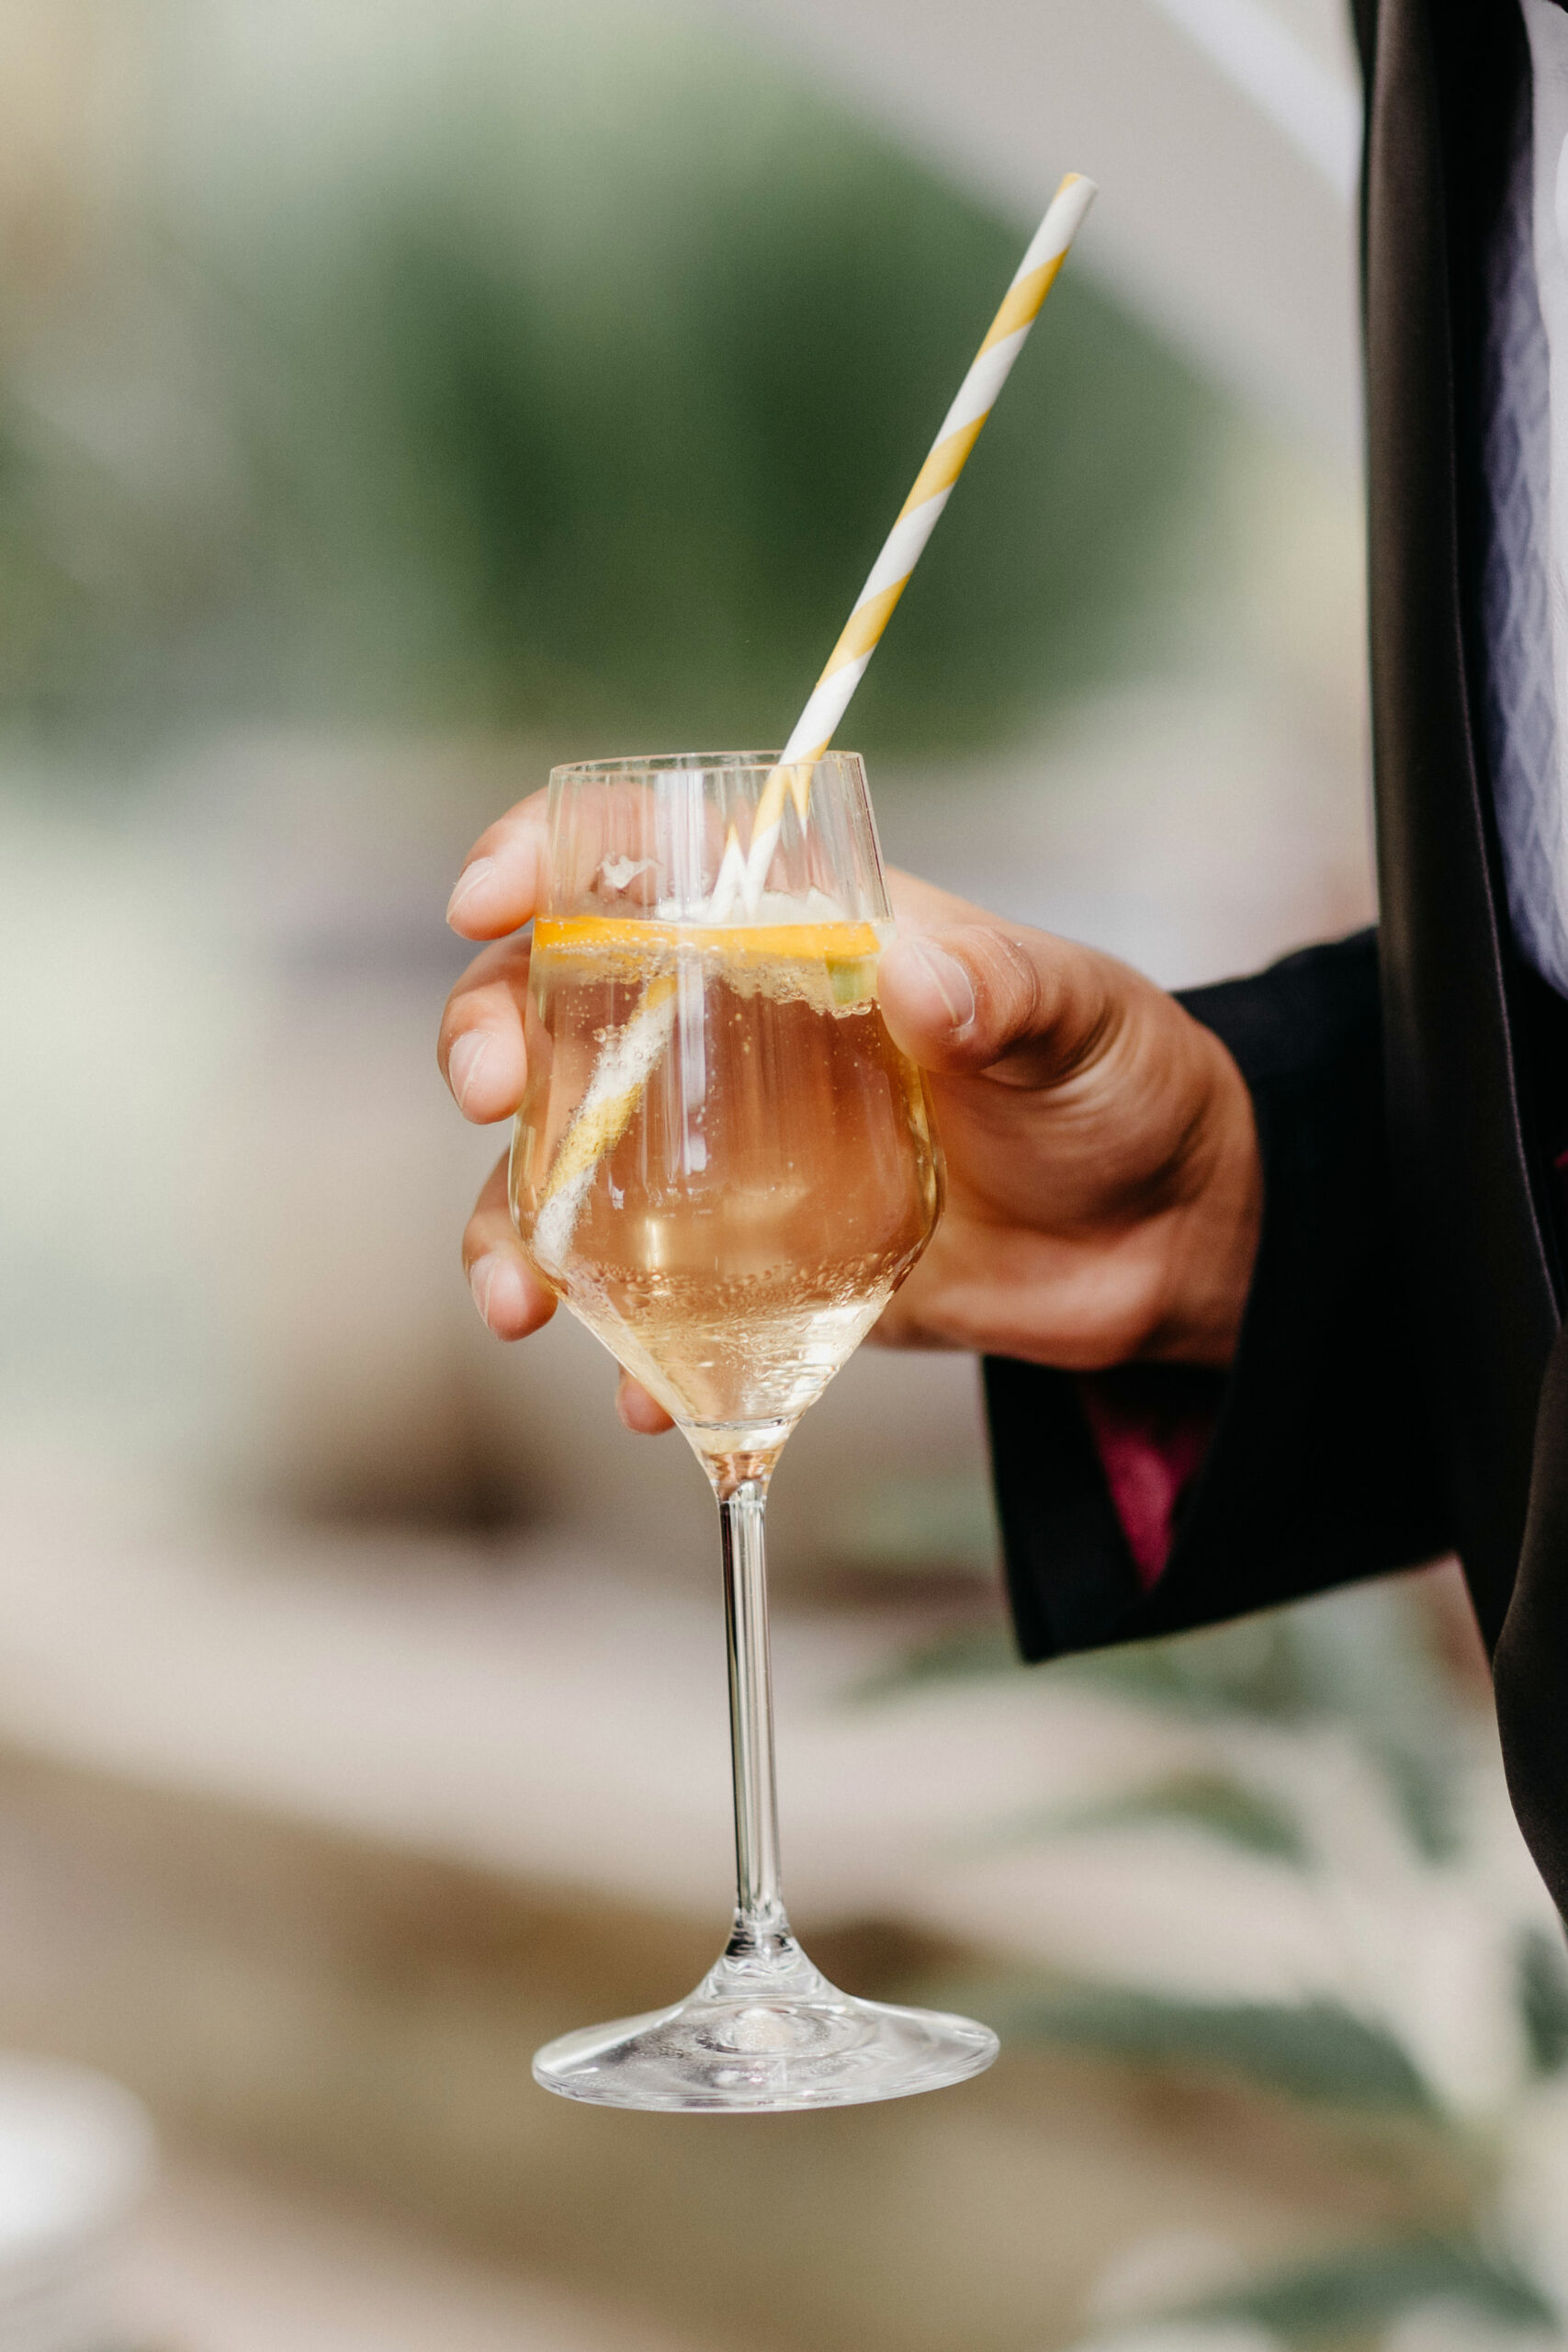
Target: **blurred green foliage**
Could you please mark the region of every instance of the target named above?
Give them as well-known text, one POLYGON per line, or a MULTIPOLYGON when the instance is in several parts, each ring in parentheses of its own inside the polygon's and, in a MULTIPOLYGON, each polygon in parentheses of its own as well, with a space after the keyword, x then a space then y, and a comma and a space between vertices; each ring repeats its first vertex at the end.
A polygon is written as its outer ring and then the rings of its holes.
MULTIPOLYGON (((1548 2299, 1495 2246, 1462 2237, 1429 2237, 1324 2258, 1283 2272, 1249 2290, 1204 2301, 1179 2314, 1191 2324, 1250 2324, 1269 2330, 1292 2347, 1371 2347, 1385 2341, 1383 2330, 1407 2313, 1437 2311, 1456 2329, 1472 2320, 1482 2344, 1496 2345, 1496 2330, 1527 2333, 1534 2348, 1558 2318, 1548 2299)), ((1448 2341, 1462 2341, 1457 2331, 1448 2341)))
MULTIPOLYGON (((1405 1829, 1424 1856, 1438 1861, 1455 1851, 1451 1670, 1439 1654, 1431 1624, 1397 1582, 1350 1589, 1227 1624, 1064 1658, 1054 1673, 1164 1711, 1205 1721, 1232 1717, 1305 1729, 1326 1721, 1349 1724, 1398 1797, 1405 1829)), ((988 1626, 947 1633, 879 1678, 875 1689, 891 1692, 906 1684, 1019 1670, 1017 1645, 1006 1633, 988 1626)), ((1256 1792, 1203 1791, 1176 1789, 1158 1800, 1169 1815, 1184 1814, 1255 1847, 1285 1850, 1257 1808, 1256 1792)), ((1049 1826, 1066 1826, 1065 1816, 1052 1815, 1049 1826)))
POLYGON ((1031 1986, 1025 1979, 1014 1986, 995 1981, 964 1990, 999 2033, 1093 2048, 1145 2065, 1241 2077, 1298 2099, 1331 2107, 1382 2109, 1429 2116, 1436 2111, 1427 2086, 1401 2045, 1377 2024, 1327 2000, 1288 2003, 1198 2001, 1110 1985, 1031 1986))
POLYGON ((1014 1826, 1013 1838, 1162 1824, 1185 1826, 1222 1838, 1250 1852, 1297 1864, 1311 1858, 1298 1824, 1285 1807, 1236 1777, 1215 1770, 1190 1770, 1172 1774, 1133 1793, 1104 1797, 1090 1803, 1044 1811, 1014 1826))
MULTIPOLYGON (((395 91, 233 98, 222 57, 194 60, 168 85, 207 118, 200 139, 164 125, 171 164, 152 182, 112 299, 97 292, 45 357, 0 375, 0 707, 17 718, 166 724, 226 716, 509 728, 587 749, 777 741, 787 731, 1016 264, 1021 234, 773 65, 660 12, 588 9, 566 24, 483 13, 430 48, 395 91), (156 461, 124 431, 79 428, 116 415, 150 418, 156 461)), ((1044 701, 1145 651, 1174 590, 1226 416, 1219 401, 1076 269, 1059 286, 858 701, 854 741, 909 753, 998 740, 1044 701)))
MULTIPOLYGON (((1317 1897, 1329 1937, 1346 1939, 1343 1989, 1261 2000, 1240 1989, 1194 1995, 1181 1957, 1163 1986, 1158 1955, 1139 1951, 1133 1979, 1003 1969, 934 1989, 944 2004, 987 2018, 1005 2037, 1100 2052, 1154 2083, 1245 2086, 1307 2110, 1340 2144, 1346 2170, 1383 2180, 1389 2210, 1367 2233, 1198 2301, 1163 2303, 1147 2325, 1086 2337, 1078 2352, 1132 2352, 1134 2345, 1250 2329, 1288 2352, 1378 2352, 1398 2341, 1426 2342, 1425 2317, 1441 2310, 1432 2342, 1564 2341, 1560 2268, 1542 2254, 1560 2228, 1554 2202, 1540 2202, 1541 2231, 1521 2222, 1551 2180, 1568 2047, 1568 1961, 1555 1923, 1528 1916, 1507 1891, 1506 1849, 1483 1802, 1476 1697, 1438 1588, 1418 1577, 1346 1589, 1239 1623, 1057 1662, 1051 1673, 1209 1736, 1209 1752, 1173 1770, 1157 1764, 1132 1784, 998 1825, 997 1842, 1088 1840, 1173 1828, 1195 1841, 1188 1849, 1259 1866, 1213 1914, 1213 1971, 1223 1985, 1224 1944, 1241 1902, 1269 1905, 1270 1870, 1317 1897), (1465 2026, 1495 2071, 1483 2093, 1448 2074, 1457 2029, 1451 2014, 1436 2042, 1415 1989, 1436 1951, 1449 1966, 1469 1952, 1465 2026)), ((990 1637, 961 1633, 913 1654, 905 1681, 1010 1670, 990 1637)))
POLYGON ((1519 1955, 1519 1997, 1522 2020, 1533 2065, 1542 2076, 1556 2074, 1568 2064, 1568 1958, 1560 1937, 1549 1932, 1531 1932, 1522 1939, 1519 1955))

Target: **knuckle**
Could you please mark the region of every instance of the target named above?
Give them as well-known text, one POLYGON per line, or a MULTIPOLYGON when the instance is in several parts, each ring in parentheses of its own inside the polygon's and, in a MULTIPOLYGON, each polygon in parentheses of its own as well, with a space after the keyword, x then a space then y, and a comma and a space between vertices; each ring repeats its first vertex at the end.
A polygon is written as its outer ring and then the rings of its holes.
POLYGON ((461 1024, 461 1017, 468 1001, 465 988, 460 984, 448 994, 442 1010, 437 1031, 438 1050, 444 1057, 461 1024))
POLYGON ((1036 963, 1018 938, 999 931, 976 929, 965 934, 959 951, 973 978, 976 1005, 971 1033, 976 1046, 997 1055, 1021 1039, 1038 1035, 1043 1023, 1043 990, 1036 963))
POLYGON ((995 959, 998 971, 998 1001, 1011 1030, 1016 1034, 1032 1035, 1045 1024, 1044 991, 1039 964, 1018 937, 1011 934, 997 934, 995 941, 995 959))

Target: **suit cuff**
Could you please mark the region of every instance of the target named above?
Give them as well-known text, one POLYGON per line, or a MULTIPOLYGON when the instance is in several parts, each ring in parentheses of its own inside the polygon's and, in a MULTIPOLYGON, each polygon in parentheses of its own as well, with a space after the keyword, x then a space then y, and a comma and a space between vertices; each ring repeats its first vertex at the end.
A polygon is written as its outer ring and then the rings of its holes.
POLYGON ((1398 1279, 1382 1144, 1382 1065, 1375 938, 1370 933, 1293 957, 1256 978, 1190 993, 1183 1001, 1230 1049, 1252 1094, 1264 1170, 1264 1215, 1257 1264, 1235 1362, 1227 1374, 1162 1366, 1123 1368, 1091 1390, 1069 1374, 999 1358, 985 1366, 994 1476, 1014 1617, 1024 1655, 1035 1658, 1210 1623, 1432 1555, 1448 1547, 1448 1514, 1426 1410, 1419 1352, 1398 1279), (1106 1392, 1146 1429, 1188 1430, 1192 1467, 1168 1449, 1169 1554, 1155 1575, 1159 1529, 1117 1511, 1114 1454, 1095 1441, 1106 1392), (1205 1448, 1194 1442, 1205 1418, 1213 1434, 1205 1448))

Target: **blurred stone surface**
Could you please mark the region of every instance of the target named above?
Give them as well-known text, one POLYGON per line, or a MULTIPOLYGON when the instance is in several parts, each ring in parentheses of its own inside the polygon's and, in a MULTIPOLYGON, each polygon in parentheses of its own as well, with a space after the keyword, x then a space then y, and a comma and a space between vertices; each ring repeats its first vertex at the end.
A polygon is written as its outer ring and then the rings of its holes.
MULTIPOLYGON (((1265 2100, 1014 2046, 989 2077, 944 2096, 818 2116, 694 2124, 575 2108, 534 2087, 527 2061, 539 2039, 591 2017, 637 2010, 693 1980, 714 1951, 714 1924, 558 1891, 13 1755, 0 1770, 0 1846, 13 1898, 0 1959, 0 2032, 111 2065, 151 2100, 186 2158, 193 2188, 152 2218, 135 2310, 201 2352, 259 2352, 258 2314, 318 2331, 287 2340, 357 2352, 356 2319, 406 2277, 416 2320, 443 2273, 417 2254, 422 2231, 511 2266, 529 2286, 485 2290, 527 2345, 531 2301, 588 2304, 551 2342, 606 2346, 730 2344, 740 2310, 750 2342, 787 2352, 1003 2352, 1071 2341, 1084 2296, 1122 2245, 1156 2228, 1221 2238, 1256 2263, 1312 2250, 1347 2231, 1400 2219, 1383 2177, 1352 2171, 1299 2117, 1265 2100), (324 2219, 299 2226, 201 2181, 238 2159, 285 2184, 294 2212, 325 2188, 412 2224, 415 2246, 384 2271, 372 2259, 388 2224, 355 2246, 324 2219)), ((818 1959, 846 1982, 874 1994, 907 1990, 955 1965, 953 1948, 870 1922, 808 1931, 818 1959)), ((407 2341, 461 2345, 462 2295, 452 2334, 407 2341)))
POLYGON ((171 2167, 140 2231, 118 2303, 119 2338, 144 2352, 702 2352, 695 2341, 487 2261, 402 2217, 397 2220, 366 2204, 207 2157, 186 2157, 171 2167))
MULTIPOLYGON (((0 2040, 99 2064, 145 2097, 200 2173, 204 2150, 369 2201, 564 2293, 701 2346, 728 2342, 740 2309, 751 2340, 780 2352, 1018 2352, 1074 2340, 1086 2295, 1128 2245, 1161 2233, 1222 2241, 1253 2267, 1430 2213, 1432 2154, 1373 2117, 1365 2148, 1300 2107, 1194 2075, 1077 2056, 1011 2036, 995 2073, 953 2093, 874 2109, 719 2124, 577 2109, 533 2087, 531 2051, 565 2028, 658 2005, 694 1984, 720 1941, 729 1900, 722 1648, 717 1600, 657 1590, 550 1544, 299 1530, 186 1519, 154 1493, 50 1478, 37 1463, 7 1465, 0 1503, 15 1545, 0 1573, 0 2040)), ((1265 1856, 1203 1855, 1189 1836, 1131 1834, 1116 1870, 1094 1841, 1042 1842, 1030 1822, 1193 1764, 1204 1730, 1039 1674, 888 1685, 900 1658, 941 1624, 999 1631, 998 1602, 897 1591, 878 1608, 782 1611, 777 1646, 785 1868, 798 1926, 821 1965, 853 1990, 898 1996, 1022 1965, 1265 1999, 1353 1988, 1361 1953, 1310 1883, 1265 1856)))

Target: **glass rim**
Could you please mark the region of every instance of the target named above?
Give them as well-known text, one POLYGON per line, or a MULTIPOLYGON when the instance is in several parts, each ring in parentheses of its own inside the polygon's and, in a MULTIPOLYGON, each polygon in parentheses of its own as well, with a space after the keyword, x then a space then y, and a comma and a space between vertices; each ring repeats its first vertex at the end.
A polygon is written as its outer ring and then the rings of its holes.
MULTIPOLYGON (((606 783, 649 775, 701 771, 735 774, 772 771, 781 763, 780 751, 749 750, 622 755, 604 759, 562 763, 549 770, 552 784, 583 781, 606 783)), ((852 763, 863 768, 863 754, 832 747, 809 763, 814 769, 838 763, 852 763)))

